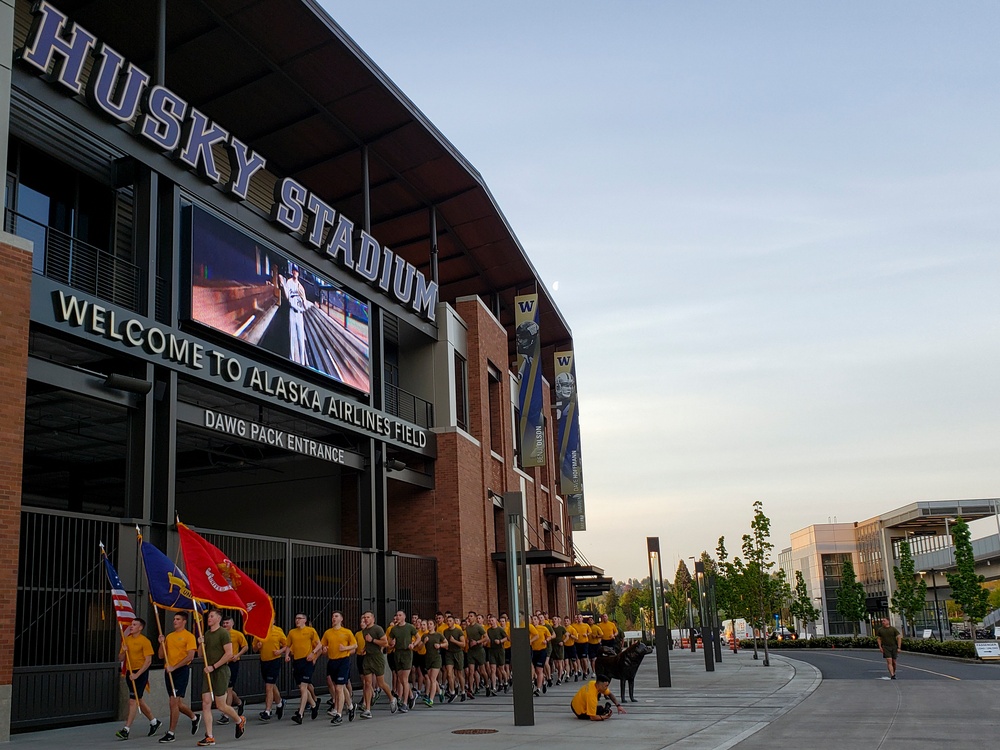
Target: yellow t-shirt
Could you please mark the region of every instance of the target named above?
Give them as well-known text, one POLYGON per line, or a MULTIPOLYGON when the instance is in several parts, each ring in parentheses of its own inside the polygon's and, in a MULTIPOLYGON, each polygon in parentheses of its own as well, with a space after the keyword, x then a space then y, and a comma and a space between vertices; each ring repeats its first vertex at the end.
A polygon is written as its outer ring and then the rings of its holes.
POLYGON ((350 656, 353 651, 352 647, 357 647, 357 642, 353 634, 349 629, 342 627, 335 628, 331 627, 324 632, 321 641, 322 645, 328 649, 327 655, 329 659, 342 659, 350 656), (342 647, 350 650, 342 650, 342 647))
POLYGON ((576 643, 576 633, 575 628, 573 624, 567 624, 565 627, 564 644, 568 646, 574 646, 576 643))
POLYGON ((441 623, 441 624, 437 625, 435 629, 437 633, 443 634, 449 627, 446 621, 441 623))
POLYGON ((358 647, 355 655, 361 656, 365 656, 365 651, 366 643, 364 636, 364 630, 359 630, 354 635, 356 643, 358 647))
POLYGON ((614 639, 618 632, 617 624, 610 620, 609 620, 606 622, 601 622, 598 626, 602 634, 602 640, 610 640, 614 639))
POLYGON ((531 650, 534 651, 543 651, 546 647, 546 629, 542 626, 537 626, 529 624, 528 627, 531 650))
POLYGON ((307 657, 312 650, 319 644, 319 637, 315 629, 310 626, 295 627, 289 631, 288 638, 292 659, 301 659, 307 657))
POLYGON ((125 662, 126 668, 132 671, 136 671, 142 668, 147 657, 152 657, 154 652, 151 643, 148 638, 140 633, 136 635, 128 635, 124 637, 120 651, 127 654, 127 658, 125 662))
POLYGON ((385 653, 387 654, 395 652, 395 647, 392 642, 392 638, 391 634, 394 626, 390 624, 385 631, 385 633, 387 644, 385 648, 385 653))
POLYGON ((229 630, 231 638, 232 647, 234 656, 233 661, 239 661, 239 656, 236 655, 246 648, 248 644, 245 635, 240 631, 234 628, 229 630))
POLYGON ((254 649, 259 651, 261 661, 271 661, 280 657, 282 654, 276 653, 285 647, 288 643, 287 639, 282 629, 276 625, 272 625, 270 630, 266 639, 262 640, 254 636, 254 649))
POLYGON ((194 635, 186 629, 178 631, 173 631, 165 636, 164 644, 165 660, 168 665, 173 666, 184 660, 188 654, 189 651, 197 649, 197 643, 194 635))
POLYGON ((588 625, 589 631, 589 644, 599 645, 601 641, 602 637, 602 632, 600 628, 595 624, 593 625, 588 625))
POLYGON ((416 641, 413 650, 417 654, 422 655, 426 655, 426 643, 422 640, 429 632, 419 629, 417 630, 416 641))
MULTIPOLYGON (((599 694, 596 685, 596 681, 592 680, 583 686, 579 690, 571 701, 571 707, 575 714, 580 715, 597 715, 598 698, 599 694)), ((600 694, 610 696, 609 689, 600 694)))

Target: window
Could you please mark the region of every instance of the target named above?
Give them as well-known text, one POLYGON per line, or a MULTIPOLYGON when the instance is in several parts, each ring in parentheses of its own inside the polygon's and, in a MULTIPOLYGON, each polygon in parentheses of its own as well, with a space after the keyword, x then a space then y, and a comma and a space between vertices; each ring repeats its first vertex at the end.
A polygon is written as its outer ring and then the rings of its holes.
POLYGON ((488 389, 489 411, 489 445, 492 452, 503 454, 502 422, 503 418, 500 370, 489 362, 488 367, 488 389))
POLYGON ((454 352, 454 386, 455 390, 454 399, 457 426, 467 432, 469 428, 468 389, 467 363, 460 353, 454 352))

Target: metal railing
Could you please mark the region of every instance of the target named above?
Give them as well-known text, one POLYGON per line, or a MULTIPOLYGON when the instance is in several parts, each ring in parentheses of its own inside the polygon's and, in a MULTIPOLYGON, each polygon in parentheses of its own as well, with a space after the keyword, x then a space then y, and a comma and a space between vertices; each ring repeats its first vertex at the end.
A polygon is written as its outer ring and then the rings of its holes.
POLYGON ((385 395, 385 411, 419 426, 429 428, 434 426, 433 404, 390 383, 385 383, 384 389, 385 395))
POLYGON ((136 265, 109 252, 10 210, 5 210, 4 231, 34 242, 34 267, 36 272, 74 288, 134 311, 139 311, 142 298, 141 269, 136 265))

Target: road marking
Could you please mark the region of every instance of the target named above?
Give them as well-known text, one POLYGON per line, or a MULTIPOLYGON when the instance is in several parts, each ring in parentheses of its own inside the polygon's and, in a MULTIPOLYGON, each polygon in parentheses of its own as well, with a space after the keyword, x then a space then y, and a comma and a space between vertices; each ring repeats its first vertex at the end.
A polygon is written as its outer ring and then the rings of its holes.
MULTIPOLYGON (((961 681, 961 678, 934 671, 902 664, 898 664, 898 667, 924 672, 956 681, 961 681)), ((872 659, 867 659, 839 654, 827 654, 830 656, 834 656, 838 658, 849 659, 868 662, 871 663, 872 659)))

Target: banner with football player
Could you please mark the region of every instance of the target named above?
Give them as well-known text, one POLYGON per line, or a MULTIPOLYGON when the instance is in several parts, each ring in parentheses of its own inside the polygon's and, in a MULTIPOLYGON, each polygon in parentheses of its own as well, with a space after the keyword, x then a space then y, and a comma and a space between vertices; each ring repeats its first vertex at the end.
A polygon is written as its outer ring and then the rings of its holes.
POLYGON ((583 494, 582 461, 575 365, 573 351, 561 351, 554 354, 554 380, 558 463, 560 471, 560 493, 566 496, 583 494))
POLYGON ((543 419, 543 393, 538 298, 537 293, 515 297, 515 335, 518 360, 519 395, 518 404, 520 415, 518 426, 521 449, 521 466, 527 468, 545 465, 545 441, 543 419))

